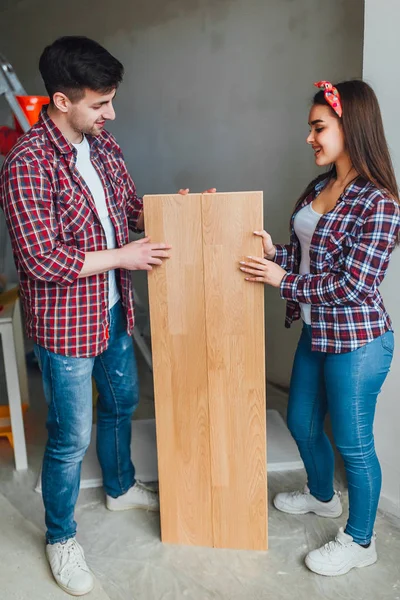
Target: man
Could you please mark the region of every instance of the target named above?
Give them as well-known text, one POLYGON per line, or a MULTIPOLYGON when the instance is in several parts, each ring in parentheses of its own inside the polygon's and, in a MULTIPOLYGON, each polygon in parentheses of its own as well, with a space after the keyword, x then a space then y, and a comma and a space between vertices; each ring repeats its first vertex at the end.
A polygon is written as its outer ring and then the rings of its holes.
POLYGON ((137 372, 130 332, 134 324, 133 301, 130 274, 132 270, 150 270, 167 258, 170 247, 164 243, 150 243, 148 238, 129 243, 128 230, 143 231, 142 202, 129 175, 120 149, 112 135, 104 130, 106 121, 114 119, 113 99, 123 76, 122 64, 97 43, 84 37, 64 37, 45 48, 39 66, 51 102, 43 110, 39 121, 16 145, 6 159, 0 177, 0 201, 6 217, 19 276, 28 336, 35 341, 35 352, 41 369, 48 410, 47 426, 48 438, 43 462, 42 485, 46 526, 46 553, 55 579, 61 588, 72 595, 83 595, 93 588, 93 577, 87 566, 82 548, 76 540, 75 506, 79 492, 81 463, 90 441, 92 422, 92 376, 99 393, 97 409, 97 452, 103 475, 107 509, 116 510, 135 508, 158 510, 158 496, 135 479, 135 470, 130 457, 131 419, 138 402, 137 372))

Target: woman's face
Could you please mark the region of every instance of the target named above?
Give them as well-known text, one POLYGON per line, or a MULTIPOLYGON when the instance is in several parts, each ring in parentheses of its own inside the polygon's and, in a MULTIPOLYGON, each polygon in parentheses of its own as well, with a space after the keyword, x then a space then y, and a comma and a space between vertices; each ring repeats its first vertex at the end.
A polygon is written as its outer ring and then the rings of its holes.
POLYGON ((310 132, 307 138, 307 143, 311 145, 314 151, 315 161, 318 166, 328 166, 334 163, 347 154, 342 126, 339 118, 334 115, 331 108, 325 105, 314 104, 309 112, 309 120, 310 132))

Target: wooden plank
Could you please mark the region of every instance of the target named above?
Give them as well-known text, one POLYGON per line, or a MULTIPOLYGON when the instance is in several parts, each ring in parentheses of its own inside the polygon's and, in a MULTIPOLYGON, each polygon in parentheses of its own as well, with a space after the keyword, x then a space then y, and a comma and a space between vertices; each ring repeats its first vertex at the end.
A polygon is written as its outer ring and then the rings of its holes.
POLYGON ((162 541, 171 543, 213 546, 209 425, 205 328, 204 286, 201 219, 201 195, 145 196, 144 202, 146 233, 154 241, 165 241, 172 245, 171 258, 148 274, 156 416, 162 541))
POLYGON ((226 194, 206 194, 202 196, 203 242, 205 291, 209 405, 214 547, 267 550, 266 406, 264 326, 264 286, 246 282, 238 264, 245 255, 263 256, 260 241, 252 232, 263 227, 262 192, 226 194))
POLYGON ((238 268, 239 259, 247 255, 262 255, 260 240, 251 232, 262 227, 262 192, 179 196, 145 196, 145 214, 146 232, 154 240, 172 243, 172 259, 149 274, 149 289, 154 371, 161 513, 162 541, 175 543, 262 550, 267 549, 266 425, 264 333, 264 286, 247 283, 238 268))

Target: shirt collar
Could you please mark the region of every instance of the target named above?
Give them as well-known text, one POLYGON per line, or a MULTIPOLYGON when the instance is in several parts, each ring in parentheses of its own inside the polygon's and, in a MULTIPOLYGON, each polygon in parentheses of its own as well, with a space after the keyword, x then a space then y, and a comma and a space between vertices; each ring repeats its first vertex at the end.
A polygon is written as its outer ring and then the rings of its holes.
MULTIPOLYGON (((369 183, 365 178, 359 175, 346 187, 341 196, 341 200, 352 203, 351 202, 358 197, 360 193, 369 183)), ((324 189, 330 179, 327 175, 327 177, 319 181, 315 186, 315 194, 317 195, 324 189)))
MULTIPOLYGON (((51 141, 61 154, 67 154, 76 153, 76 150, 63 134, 50 117, 47 112, 48 104, 42 108, 38 124, 44 127, 51 141)), ((94 136, 88 135, 86 137, 90 146, 94 145, 98 147, 100 140, 94 136)))
POLYGON ((326 177, 318 182, 315 186, 315 188, 314 188, 316 193, 320 193, 322 190, 327 184, 329 180, 329 177, 326 177))

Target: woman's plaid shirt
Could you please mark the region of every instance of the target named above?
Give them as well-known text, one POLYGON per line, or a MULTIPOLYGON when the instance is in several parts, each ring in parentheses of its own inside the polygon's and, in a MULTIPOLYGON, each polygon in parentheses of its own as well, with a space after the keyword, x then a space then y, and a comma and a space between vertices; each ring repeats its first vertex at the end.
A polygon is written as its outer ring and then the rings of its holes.
POLYGON ((310 248, 310 274, 299 275, 301 252, 300 243, 294 231, 294 218, 299 210, 314 200, 328 182, 328 178, 319 182, 312 193, 298 206, 291 218, 291 237, 289 245, 277 245, 275 261, 288 272, 284 277, 280 287, 281 297, 287 300, 286 327, 290 327, 293 321, 300 318, 299 302, 311 304, 312 349, 316 351, 342 353, 354 350, 384 333, 392 328, 391 320, 386 311, 378 288, 384 277, 400 228, 400 207, 388 194, 360 176, 341 195, 334 209, 321 217, 313 236, 310 248))
MULTIPOLYGON (((84 263, 85 253, 107 249, 106 238, 90 191, 76 168, 76 151, 48 116, 44 108, 38 123, 21 138, 6 159, 0 177, 0 203, 5 213, 20 281, 20 292, 25 314, 27 333, 36 342, 53 352, 76 357, 93 357, 106 350, 108 337, 108 273, 82 278, 77 278, 84 263)), ((111 134, 104 132, 97 137, 88 136, 92 162, 103 183, 109 214, 114 227, 118 248, 129 242, 129 228, 135 230, 138 218, 142 210, 142 201, 137 197, 134 184, 128 172, 120 149, 111 134)), ((127 317, 127 330, 131 331, 134 324, 133 299, 130 272, 121 269, 116 272, 122 301, 127 317)))

